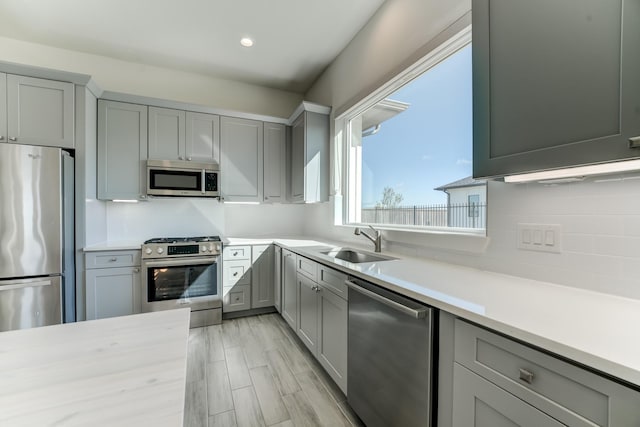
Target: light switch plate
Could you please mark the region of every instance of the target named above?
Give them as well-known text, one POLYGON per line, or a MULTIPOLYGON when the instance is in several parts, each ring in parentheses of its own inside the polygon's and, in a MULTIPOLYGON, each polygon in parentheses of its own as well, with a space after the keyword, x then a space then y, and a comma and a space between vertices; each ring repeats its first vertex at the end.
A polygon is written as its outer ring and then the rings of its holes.
POLYGON ((562 253, 562 225, 556 224, 517 223, 517 246, 519 249, 545 252, 558 253, 562 253))

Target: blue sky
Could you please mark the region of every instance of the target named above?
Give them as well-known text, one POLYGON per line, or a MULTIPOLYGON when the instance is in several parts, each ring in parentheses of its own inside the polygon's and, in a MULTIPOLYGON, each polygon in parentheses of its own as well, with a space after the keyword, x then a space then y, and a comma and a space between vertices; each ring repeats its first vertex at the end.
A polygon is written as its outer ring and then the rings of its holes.
POLYGON ((387 98, 412 104, 407 110, 383 123, 379 132, 363 139, 362 206, 367 207, 372 206, 381 199, 384 187, 389 186, 404 196, 403 205, 446 203, 446 194, 432 189, 472 174, 472 90, 471 45, 469 45, 392 94, 387 98))

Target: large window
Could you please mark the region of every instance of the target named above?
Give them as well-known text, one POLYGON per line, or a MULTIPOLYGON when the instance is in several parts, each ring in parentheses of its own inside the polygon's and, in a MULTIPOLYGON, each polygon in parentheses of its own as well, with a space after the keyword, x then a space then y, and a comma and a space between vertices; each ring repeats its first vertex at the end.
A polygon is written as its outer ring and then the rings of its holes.
POLYGON ((352 224, 370 224, 395 228, 455 229, 459 232, 484 233, 486 218, 486 183, 472 178, 472 89, 471 44, 467 41, 466 45, 443 48, 436 57, 426 58, 413 79, 402 75, 372 100, 355 108, 344 116, 346 140, 345 176, 347 181, 345 203, 346 222, 352 224))

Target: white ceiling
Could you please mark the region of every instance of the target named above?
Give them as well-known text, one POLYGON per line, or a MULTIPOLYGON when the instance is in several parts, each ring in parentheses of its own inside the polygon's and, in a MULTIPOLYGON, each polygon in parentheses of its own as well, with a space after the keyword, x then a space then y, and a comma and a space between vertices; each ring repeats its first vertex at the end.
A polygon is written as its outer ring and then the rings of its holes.
POLYGON ((286 90, 304 93, 331 61, 335 58, 382 4, 385 0, 0 0, 0 36, 12 38, 131 61, 189 71, 286 90), (255 38, 255 45, 249 49, 241 46, 238 41, 244 36, 255 38))

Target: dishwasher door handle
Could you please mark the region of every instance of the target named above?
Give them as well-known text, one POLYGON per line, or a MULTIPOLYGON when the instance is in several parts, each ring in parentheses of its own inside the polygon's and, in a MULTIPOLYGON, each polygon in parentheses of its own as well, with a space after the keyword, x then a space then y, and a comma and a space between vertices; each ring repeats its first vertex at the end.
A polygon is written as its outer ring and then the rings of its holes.
POLYGON ((418 319, 426 317, 430 309, 427 307, 419 309, 410 308, 402 304, 384 297, 357 284, 347 279, 345 283, 349 288, 353 290, 369 297, 398 311, 418 319))

